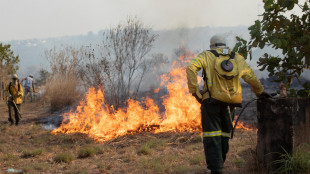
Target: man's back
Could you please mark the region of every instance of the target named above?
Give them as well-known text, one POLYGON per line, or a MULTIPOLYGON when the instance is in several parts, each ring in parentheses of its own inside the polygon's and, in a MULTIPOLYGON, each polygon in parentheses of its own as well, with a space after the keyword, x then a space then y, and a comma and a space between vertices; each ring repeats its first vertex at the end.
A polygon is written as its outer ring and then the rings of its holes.
POLYGON ((34 79, 30 77, 26 77, 24 86, 27 87, 32 87, 33 80, 34 79))

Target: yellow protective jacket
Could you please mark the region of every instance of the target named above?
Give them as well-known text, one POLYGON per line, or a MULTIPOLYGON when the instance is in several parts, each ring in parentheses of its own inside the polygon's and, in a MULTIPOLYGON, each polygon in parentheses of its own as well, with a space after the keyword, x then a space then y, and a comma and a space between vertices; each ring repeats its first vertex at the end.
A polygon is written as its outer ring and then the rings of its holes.
MULTIPOLYGON (((16 104, 20 104, 22 103, 22 99, 24 92, 21 84, 19 82, 18 85, 14 86, 9 84, 13 83, 14 82, 10 82, 7 86, 5 90, 5 93, 6 97, 9 97, 10 93, 11 95, 12 96, 14 101, 16 104), (19 88, 20 88, 18 92, 18 86, 19 84, 19 88)), ((10 99, 9 99, 10 101, 12 100, 10 99)))
POLYGON ((253 71, 247 64, 243 56, 236 52, 234 57, 229 60, 232 62, 234 69, 230 72, 225 72, 221 67, 221 61, 229 59, 232 53, 230 49, 217 48, 216 51, 219 55, 217 58, 213 53, 209 51, 205 51, 200 54, 190 62, 186 70, 187 74, 189 93, 199 93, 199 88, 197 80, 198 71, 202 69, 205 71, 207 83, 205 80, 203 90, 209 92, 203 93, 202 100, 210 98, 211 93, 211 98, 224 103, 240 106, 242 102, 242 91, 240 79, 241 78, 251 86, 253 91, 256 95, 260 95, 264 91, 263 87, 253 71), (224 49, 225 54, 222 53, 224 49), (228 79, 225 77, 231 77, 228 79))

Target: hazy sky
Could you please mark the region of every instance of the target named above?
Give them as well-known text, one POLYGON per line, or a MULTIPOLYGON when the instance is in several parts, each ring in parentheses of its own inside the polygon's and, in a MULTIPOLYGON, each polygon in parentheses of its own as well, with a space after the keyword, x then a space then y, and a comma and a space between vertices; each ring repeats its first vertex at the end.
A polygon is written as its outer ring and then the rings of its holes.
POLYGON ((227 26, 250 25, 258 18, 257 14, 262 12, 261 0, 0 0, 0 14, 1 18, 0 33, 0 41, 17 40, 36 38, 44 38, 60 36, 86 34, 90 31, 97 32, 100 30, 113 26, 126 19, 127 16, 136 16, 148 25, 152 26, 156 30, 160 30, 187 27, 210 26, 227 26))

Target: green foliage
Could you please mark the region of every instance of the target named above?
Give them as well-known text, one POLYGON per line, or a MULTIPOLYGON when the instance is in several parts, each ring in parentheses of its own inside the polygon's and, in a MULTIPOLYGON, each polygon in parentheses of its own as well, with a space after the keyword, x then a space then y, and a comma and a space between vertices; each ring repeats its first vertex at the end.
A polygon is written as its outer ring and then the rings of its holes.
POLYGON ((63 162, 68 163, 74 160, 74 156, 69 152, 64 152, 66 153, 61 153, 57 154, 55 158, 54 159, 55 162, 63 162))
MULTIPOLYGON (((247 58, 248 54, 248 50, 249 50, 247 45, 247 41, 237 36, 237 38, 236 36, 237 42, 233 49, 234 52, 237 52, 241 54, 246 58, 247 58)), ((250 59, 252 59, 251 54, 250 52, 250 59)))
MULTIPOLYGON (((237 43, 234 50, 242 53, 251 50, 251 48, 259 47, 261 49, 265 48, 266 46, 282 50, 283 57, 273 56, 266 53, 259 59, 258 64, 261 67, 260 70, 266 70, 269 72, 269 76, 275 76, 279 82, 284 82, 289 87, 290 84, 293 78, 299 78, 302 72, 306 69, 310 67, 310 14, 309 1, 305 1, 302 3, 297 0, 280 0, 276 1, 272 0, 263 0, 265 12, 261 15, 263 20, 256 20, 254 24, 248 28, 250 32, 251 38, 248 43, 244 40, 238 37, 237 38, 237 43), (294 12, 296 8, 302 12, 300 14, 294 12)), ((247 53, 243 55, 247 58, 247 53)))
POLYGON ((18 65, 19 61, 20 63, 19 56, 15 56, 13 51, 11 49, 11 45, 9 44, 5 45, 1 43, 0 44, 0 67, 1 69, 5 69, 7 70, 7 74, 14 74, 19 69, 18 65))
POLYGON ((304 144, 299 147, 300 148, 295 149, 292 155, 287 152, 281 155, 281 159, 273 162, 272 165, 278 165, 280 166, 275 173, 285 173, 289 174, 306 173, 310 172, 310 147, 308 144, 304 144))
POLYGON ((288 96, 291 97, 298 97, 296 96, 305 97, 310 97, 310 82, 306 82, 302 85, 303 87, 304 88, 299 90, 291 89, 290 88, 289 92, 288 96))

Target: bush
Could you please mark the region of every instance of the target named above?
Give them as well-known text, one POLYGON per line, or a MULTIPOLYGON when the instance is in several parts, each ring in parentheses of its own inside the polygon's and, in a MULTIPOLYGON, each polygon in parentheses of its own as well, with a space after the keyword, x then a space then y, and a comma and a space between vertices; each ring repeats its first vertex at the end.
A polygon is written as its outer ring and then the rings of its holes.
POLYGON ((44 149, 39 149, 31 151, 27 150, 24 150, 23 153, 23 157, 22 155, 23 158, 34 157, 43 153, 44 151, 44 149))
POLYGON ((74 160, 74 156, 69 152, 64 152, 66 153, 61 153, 57 154, 55 158, 54 159, 55 162, 63 162, 68 163, 74 160))
POLYGON ((91 157, 95 155, 96 154, 96 150, 94 148, 90 147, 85 147, 80 149, 78 157, 81 158, 91 157))
POLYGON ((103 152, 103 148, 98 146, 93 146, 95 147, 84 147, 80 149, 78 157, 81 158, 91 157, 97 154, 102 154, 103 152))
POLYGON ((151 154, 152 150, 151 151, 150 147, 145 144, 138 150, 138 152, 136 153, 140 154, 147 155, 151 154))
POLYGON ((49 98, 51 103, 51 107, 52 111, 55 111, 60 109, 64 107, 72 105, 78 98, 79 94, 77 88, 78 84, 78 80, 75 76, 71 74, 67 75, 63 75, 65 76, 57 75, 53 77, 47 82, 46 91, 47 98, 49 98))

